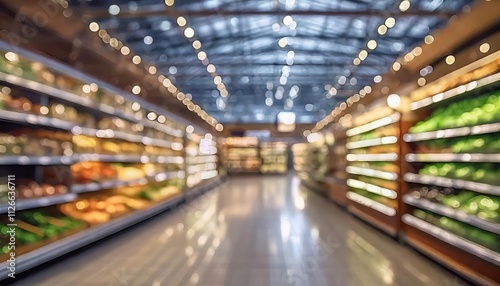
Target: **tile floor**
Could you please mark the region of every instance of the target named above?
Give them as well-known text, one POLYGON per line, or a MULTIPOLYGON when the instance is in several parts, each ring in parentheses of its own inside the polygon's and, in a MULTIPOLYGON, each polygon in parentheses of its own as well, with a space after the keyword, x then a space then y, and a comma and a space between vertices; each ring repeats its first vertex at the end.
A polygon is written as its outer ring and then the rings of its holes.
POLYGON ((140 285, 156 286, 165 285, 232 285, 236 286, 291 285, 367 286, 380 285, 402 285, 406 286, 429 285, 454 286, 466 285, 452 274, 408 247, 402 246, 384 234, 370 227, 316 194, 301 187, 298 178, 290 176, 248 176, 233 178, 219 188, 204 194, 190 202, 107 239, 103 242, 72 255, 17 281, 14 285, 107 285, 111 286, 140 285))

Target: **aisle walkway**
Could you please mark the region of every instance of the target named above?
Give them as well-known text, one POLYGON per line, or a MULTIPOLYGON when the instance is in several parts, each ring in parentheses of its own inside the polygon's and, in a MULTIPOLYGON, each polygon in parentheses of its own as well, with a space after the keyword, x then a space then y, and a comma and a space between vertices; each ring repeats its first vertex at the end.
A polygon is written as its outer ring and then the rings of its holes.
POLYGON ((175 210, 161 215, 127 231, 112 237, 101 243, 19 281, 16 285, 118 285, 146 285, 150 286, 169 285, 232 285, 236 286, 257 285, 336 285, 343 286, 406 285, 435 285, 450 286, 463 285, 453 276, 432 262, 347 214, 316 194, 299 187, 299 180, 290 176, 267 176, 234 178, 218 189, 205 194, 194 201, 175 210))

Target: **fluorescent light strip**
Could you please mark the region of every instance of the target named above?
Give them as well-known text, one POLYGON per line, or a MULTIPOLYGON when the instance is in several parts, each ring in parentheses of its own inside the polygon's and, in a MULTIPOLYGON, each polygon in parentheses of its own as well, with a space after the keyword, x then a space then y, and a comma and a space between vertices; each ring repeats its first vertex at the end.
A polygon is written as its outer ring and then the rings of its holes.
POLYGON ((366 183, 358 180, 352 179, 348 179, 347 181, 347 185, 351 187, 365 190, 378 195, 393 199, 397 198, 397 194, 395 191, 377 186, 375 185, 366 183))
POLYGON ((366 206, 384 214, 388 216, 395 216, 396 214, 396 210, 392 208, 378 202, 372 200, 356 193, 349 191, 346 195, 348 199, 349 199, 362 205, 366 206))
POLYGON ((360 141, 346 143, 346 148, 349 149, 354 149, 368 147, 372 146, 387 145, 397 143, 397 139, 398 140, 396 136, 387 136, 385 137, 379 138, 360 141))
POLYGON ((406 162, 500 162, 500 154, 471 154, 467 153, 457 154, 448 153, 450 154, 430 153, 426 154, 406 154, 406 162))
POLYGON ((464 93, 470 91, 477 89, 490 84, 500 81, 500 72, 495 74, 491 75, 482 79, 476 80, 449 90, 421 100, 417 101, 411 103, 411 110, 416 110, 432 104, 437 103, 450 98, 464 93))
POLYGON ((346 135, 348 136, 352 136, 367 132, 381 127, 389 125, 396 122, 400 119, 401 115, 399 113, 395 113, 391 115, 371 122, 361 126, 347 130, 346 135))
POLYGON ((392 172, 387 172, 366 168, 364 168, 352 166, 347 166, 346 168, 346 172, 350 174, 358 175, 362 175, 379 178, 387 180, 393 181, 397 180, 398 176, 396 173, 392 172))
POLYGON ((347 161, 353 162, 354 161, 396 161, 398 158, 398 154, 394 153, 387 153, 383 154, 348 154, 346 157, 347 161))
POLYGON ((409 142, 413 142, 444 138, 449 138, 465 136, 472 135, 476 135, 500 132, 500 123, 491 123, 487 124, 479 125, 471 127, 461 127, 441 130, 435 131, 424 132, 412 134, 405 134, 403 137, 404 141, 409 142))

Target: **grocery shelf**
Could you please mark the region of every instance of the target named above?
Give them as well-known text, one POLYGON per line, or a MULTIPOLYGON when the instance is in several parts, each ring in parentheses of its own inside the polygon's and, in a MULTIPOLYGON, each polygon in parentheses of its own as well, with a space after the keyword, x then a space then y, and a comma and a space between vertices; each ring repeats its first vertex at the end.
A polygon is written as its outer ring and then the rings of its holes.
POLYGON ((492 263, 496 265, 500 265, 500 254, 494 251, 482 246, 472 242, 466 239, 447 231, 409 214, 404 214, 402 217, 403 222, 408 225, 420 230, 441 240, 449 244, 472 254, 492 263))
POLYGON ((70 165, 76 162, 74 156, 25 156, 21 155, 19 156, 0 156, 0 165, 70 165))
POLYGON ((0 120, 8 121, 10 122, 42 126, 46 127, 55 128, 60 130, 71 131, 76 125, 72 123, 58 119, 37 115, 30 114, 26 113, 15 112, 6 110, 1 110, 0 115, 0 120))
POLYGON ((102 162, 126 162, 149 163, 175 163, 180 164, 184 161, 183 157, 179 156, 157 156, 135 155, 116 155, 94 154, 79 154, 73 156, 74 161, 81 162, 89 161, 102 162))
POLYGON ((351 142, 347 142, 345 146, 346 146, 347 149, 355 149, 369 147, 376 146, 393 144, 397 143, 398 139, 396 136, 384 136, 386 137, 371 139, 366 140, 351 142))
POLYGON ((426 132, 410 134, 405 134, 403 138, 405 142, 415 142, 436 139, 450 138, 484 134, 500 132, 500 123, 490 123, 486 124, 478 125, 470 127, 462 127, 426 132))
POLYGON ((346 172, 350 174, 357 175, 361 175, 378 178, 386 180, 394 181, 398 179, 398 174, 393 172, 389 172, 372 169, 359 167, 351 166, 347 166, 346 168, 346 172))
POLYGON ((397 160, 399 156, 398 155, 397 153, 385 153, 381 154, 348 154, 346 157, 347 161, 353 162, 354 161, 359 161, 363 162, 368 161, 379 161, 383 162, 385 161, 389 162, 393 162, 397 160))
POLYGON ((434 213, 449 217, 457 220, 477 227, 500 235, 500 224, 491 222, 481 219, 476 216, 468 214, 460 210, 453 209, 444 205, 432 202, 426 199, 418 199, 413 197, 409 195, 405 195, 403 199, 404 202, 415 207, 416 207, 434 212, 434 213))
POLYGON ((409 162, 500 162, 500 154, 488 154, 466 153, 457 154, 449 153, 437 153, 415 154, 411 153, 406 155, 406 161, 409 162))
POLYGON ((491 84, 500 81, 500 72, 495 74, 491 75, 481 79, 472 81, 466 84, 464 84, 446 91, 437 94, 433 96, 422 99, 411 103, 410 108, 413 111, 442 101, 480 88, 491 84))
MULTIPOLYGON (((15 207, 15 211, 18 211, 30 209, 37 208, 69 202, 73 201, 77 198, 77 194, 69 193, 68 194, 48 196, 44 197, 40 197, 29 199, 16 199, 15 207)), ((9 206, 7 205, 0 205, 0 213, 7 213, 9 206)))
POLYGON ((370 208, 381 213, 391 217, 396 215, 396 210, 381 203, 375 201, 363 196, 353 192, 349 191, 346 195, 349 200, 353 201, 362 205, 370 208))
POLYGON ((385 188, 379 187, 379 186, 363 182, 363 181, 352 179, 348 179, 346 183, 347 183, 348 186, 359 189, 365 190, 372 193, 389 198, 394 199, 398 198, 397 197, 397 193, 395 191, 385 188))
POLYGON ((422 175, 410 173, 406 173, 403 178, 408 182, 446 187, 450 187, 460 189, 464 189, 480 193, 494 195, 500 195, 500 186, 497 186, 484 183, 480 183, 469 181, 428 175, 422 175))
POLYGON ((121 162, 154 163, 174 163, 179 164, 183 163, 183 157, 179 156, 162 156, 128 155, 114 155, 92 154, 77 154, 79 155, 67 156, 0 156, 0 165, 71 165, 78 162, 94 161, 97 162, 121 162))
MULTIPOLYGON (((53 242, 45 246, 22 255, 16 258, 16 274, 26 271, 77 249, 111 235, 133 225, 164 211, 174 207, 182 203, 184 198, 178 196, 154 205, 149 208, 135 211, 105 223, 88 228, 69 236, 53 242)), ((0 264, 0 277, 7 277, 8 271, 8 262, 4 262, 0 264)))
POLYGON ((131 122, 140 123, 147 127, 152 128, 170 135, 178 137, 182 137, 183 133, 181 130, 177 130, 160 124, 149 121, 136 120, 135 117, 116 110, 111 106, 94 102, 90 99, 79 96, 70 92, 65 91, 40 83, 17 76, 0 72, 0 82, 12 84, 38 93, 42 93, 48 96, 76 104, 88 108, 100 111, 108 115, 116 116, 131 122))
POLYGON ((369 123, 350 129, 346 131, 346 135, 350 137, 351 136, 357 135, 363 133, 382 127, 392 124, 398 121, 401 117, 402 116, 398 113, 397 113, 392 114, 392 115, 378 119, 369 123))
POLYGON ((137 185, 144 185, 154 181, 159 182, 178 177, 184 177, 184 171, 172 171, 170 172, 165 172, 159 173, 153 176, 145 177, 126 181, 122 180, 113 180, 101 182, 94 182, 86 184, 73 184, 71 188, 71 193, 79 193, 101 191, 99 190, 121 187, 137 185))

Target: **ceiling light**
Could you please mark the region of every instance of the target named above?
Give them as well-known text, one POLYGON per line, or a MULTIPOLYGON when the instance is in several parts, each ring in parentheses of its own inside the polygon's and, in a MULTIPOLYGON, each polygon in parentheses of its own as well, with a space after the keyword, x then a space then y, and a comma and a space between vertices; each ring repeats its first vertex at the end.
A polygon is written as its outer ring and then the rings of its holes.
POLYGON ((447 56, 445 60, 448 65, 452 65, 455 61, 455 57, 452 55, 448 55, 450 56, 447 56))
POLYGON ((183 92, 179 92, 176 97, 177 97, 178 100, 181 101, 185 99, 185 94, 183 92))
POLYGON ((222 81, 221 77, 217 75, 218 76, 214 77, 214 84, 218 84, 222 83, 222 81))
POLYGON ((163 83, 164 86, 167 87, 171 86, 171 81, 167 78, 165 78, 162 83, 163 83))
POLYGON ((166 117, 162 115, 159 115, 157 119, 159 123, 165 123, 166 121, 166 117))
POLYGON ((366 86, 365 85, 364 90, 367 94, 372 92, 372 88, 370 86, 366 86))
POLYGON ((130 49, 126 46, 123 46, 120 51, 122 51, 120 52, 124 55, 128 55, 130 53, 130 49))
POLYGON ((134 102, 131 107, 133 111, 139 111, 141 107, 140 103, 136 102, 134 102))
POLYGON ((420 78, 419 78, 417 82, 419 86, 424 86, 426 83, 426 79, 422 77, 420 78))
POLYGON ((180 27, 184 27, 187 23, 186 19, 183 17, 181 16, 177 18, 177 23, 180 27))
POLYGON ((283 19, 283 23, 287 26, 291 25, 293 21, 293 18, 289 15, 285 16, 283 19))
POLYGON ((145 36, 143 41, 145 41, 143 42, 147 45, 151 45, 153 42, 153 38, 150 36, 145 36))
POLYGON ((218 123, 215 128, 216 128, 216 130, 220 132, 221 131, 223 131, 223 125, 219 123, 218 123))
POLYGON ((149 73, 152 74, 156 74, 157 70, 158 69, 154 66, 150 66, 149 69, 149 73))
POLYGON ((357 79, 353 77, 353 78, 350 79, 350 85, 356 85, 357 83, 357 79))
POLYGON ((278 32, 280 29, 280 25, 279 23, 275 23, 272 25, 272 29, 276 32, 278 32))
POLYGON ((108 9, 109 14, 112 15, 118 15, 120 11, 120 10, 119 6, 115 5, 110 5, 108 9))
POLYGON ((387 30, 387 26, 384 25, 380 25, 378 29, 378 33, 381 35, 387 34, 386 33, 388 29, 387 30))
POLYGON ((406 0, 405 0, 401 2, 399 6, 400 11, 404 12, 408 10, 409 9, 411 4, 410 1, 406 0))
POLYGON ((394 71, 399 71, 401 67, 401 64, 398 62, 394 62, 394 65, 393 63, 392 67, 394 71))
POLYGON ((422 48, 420 47, 416 47, 412 50, 412 54, 415 56, 420 56, 422 53, 422 48))
POLYGON ((353 61, 353 64, 357 66, 358 65, 362 62, 361 61, 359 58, 355 58, 353 61))
POLYGON ((278 41, 278 45, 283 48, 287 46, 286 45, 288 44, 288 42, 286 38, 282 38, 278 41))
POLYGON ((186 132, 190 134, 194 132, 194 127, 192 125, 188 125, 186 128, 186 132))
POLYGON ((137 65, 141 62, 141 57, 137 55, 135 55, 132 60, 133 63, 137 65))
POLYGON ((394 109, 395 109, 399 107, 401 102, 400 96, 396 94, 392 94, 388 96, 387 101, 388 106, 394 109))
POLYGON ((174 0, 165 0, 165 4, 168 6, 173 6, 174 4, 174 0))
POLYGON ((149 114, 148 112, 147 118, 152 121, 156 119, 157 117, 157 116, 154 112, 150 112, 149 114))
POLYGON ((293 59, 295 55, 294 51, 289 51, 287 54, 287 58, 292 59, 293 59))
POLYGON ((223 97, 227 97, 229 95, 227 90, 223 89, 225 90, 220 91, 220 95, 223 97))
POLYGON ((195 40, 192 44, 193 48, 198 49, 202 48, 201 47, 201 42, 199 40, 195 40))
POLYGON ((427 44, 432 44, 434 41, 434 37, 432 35, 428 35, 424 38, 424 42, 427 44))
POLYGON ((375 40, 371 40, 367 43, 367 47, 372 50, 374 50, 377 46, 377 42, 375 40))
POLYGON ((375 83, 380 83, 382 80, 382 76, 380 75, 376 75, 378 76, 375 76, 373 80, 374 80, 375 83))
POLYGON ((338 92, 337 89, 336 90, 333 86, 328 92, 329 94, 333 96, 337 95, 338 92))
POLYGON ((89 25, 89 29, 93 32, 95 32, 99 31, 99 25, 95 22, 91 22, 89 25))
POLYGON ((206 59, 207 58, 207 54, 203 51, 200 51, 197 56, 200 61, 202 61, 206 59))
POLYGON ((273 99, 271 98, 266 98, 265 103, 267 106, 272 106, 273 104, 273 99))
POLYGON ((171 66, 169 69, 169 73, 175 75, 177 72, 177 68, 175 66, 171 66))
POLYGON ((359 54, 360 61, 361 60, 365 60, 367 58, 368 54, 369 53, 365 50, 362 50, 359 54))
POLYGON ((141 92, 141 88, 140 87, 136 85, 136 87, 135 85, 132 89, 132 93, 136 94, 137 95, 141 92))
POLYGON ((485 43, 481 44, 481 45, 479 49, 481 53, 486 53, 490 50, 490 46, 489 43, 485 43))
POLYGON ((207 67, 207 71, 210 73, 214 73, 216 70, 215 66, 213 64, 209 64, 207 67))
POLYGON ((388 28, 391 28, 395 26, 396 22, 395 18, 391 17, 390 17, 386 19, 385 24, 388 28))
POLYGON ((190 27, 186 28, 184 31, 184 35, 188 38, 192 38, 194 35, 194 30, 190 27))

